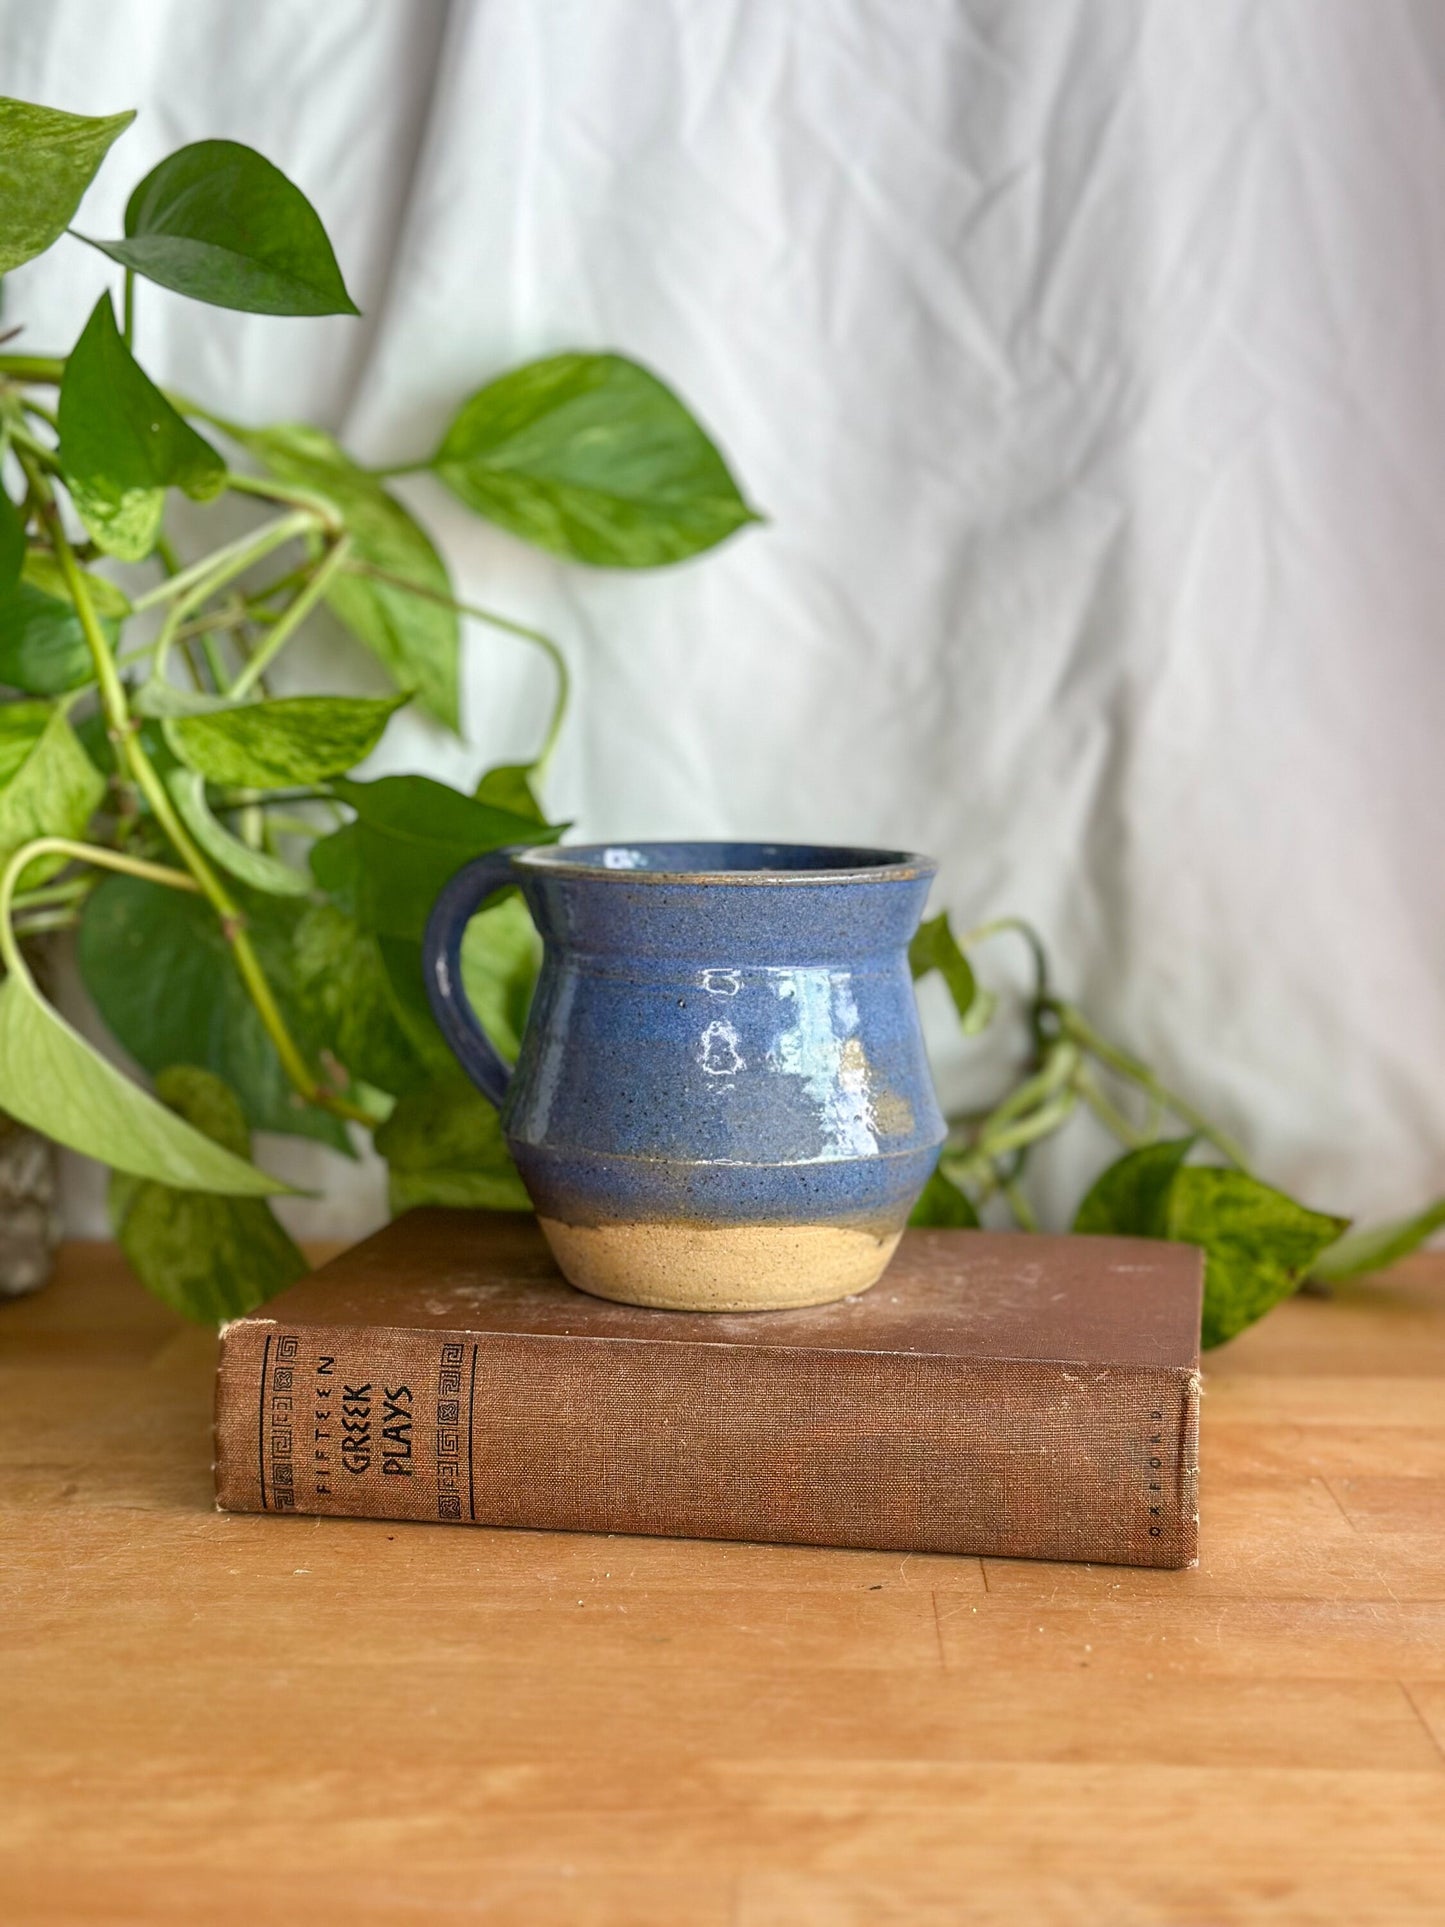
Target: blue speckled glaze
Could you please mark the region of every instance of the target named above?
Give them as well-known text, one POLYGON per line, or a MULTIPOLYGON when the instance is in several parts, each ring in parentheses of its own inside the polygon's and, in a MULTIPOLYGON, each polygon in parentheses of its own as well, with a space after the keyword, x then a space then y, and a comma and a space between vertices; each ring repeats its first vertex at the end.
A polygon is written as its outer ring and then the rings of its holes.
POLYGON ((868 849, 716 843, 644 844, 494 852, 463 869, 438 899, 426 936, 427 984, 437 1018, 464 1067, 500 1110, 509 1147, 541 1216, 576 1225, 649 1222, 900 1226, 933 1168, 946 1130, 930 1082, 907 959, 935 866, 924 858, 868 849), (517 1067, 511 1074, 485 1038, 460 989, 460 936, 480 902, 507 883, 519 884, 544 941, 544 960, 517 1067))

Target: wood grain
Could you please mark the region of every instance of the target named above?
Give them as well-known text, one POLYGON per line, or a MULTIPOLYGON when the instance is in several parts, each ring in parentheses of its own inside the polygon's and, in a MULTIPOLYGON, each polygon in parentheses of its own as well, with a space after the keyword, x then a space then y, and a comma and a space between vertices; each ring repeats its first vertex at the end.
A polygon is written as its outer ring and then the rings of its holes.
POLYGON ((1290 1304, 1209 1362, 1203 1424, 1202 1564, 1183 1573, 216 1514, 210 1496, 212 1342, 145 1298, 108 1247, 71 1246, 50 1292, 0 1311, 0 1918, 17 1922, 472 1921, 522 1927, 955 1927, 955 1923, 1213 1923, 1439 1922, 1445 1905, 1445 1257, 1418 1258, 1382 1282, 1290 1304))

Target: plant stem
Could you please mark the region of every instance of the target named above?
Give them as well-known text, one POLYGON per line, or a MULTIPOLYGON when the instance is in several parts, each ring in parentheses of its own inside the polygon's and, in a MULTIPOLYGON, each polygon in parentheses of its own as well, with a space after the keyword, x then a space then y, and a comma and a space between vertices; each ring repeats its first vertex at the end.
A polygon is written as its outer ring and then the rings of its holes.
POLYGON ((64 357, 51 357, 20 354, 0 354, 0 375, 21 382, 31 382, 43 385, 59 386, 63 378, 66 364, 64 357))
POLYGON ((16 911, 15 929, 17 938, 22 943, 34 937, 73 928, 78 920, 78 906, 67 905, 48 910, 33 912, 16 911))
POLYGON ((294 817, 285 812, 271 809, 269 796, 265 808, 265 821, 269 830, 279 835, 292 835, 315 839, 319 833, 317 825, 299 817, 294 817))
POLYGON ((978 1187, 983 1195, 991 1195, 998 1187, 999 1174, 989 1160, 977 1156, 970 1150, 946 1146, 941 1155, 939 1169, 960 1188, 978 1187))
POLYGON ((336 542, 304 588, 296 595, 280 620, 245 664, 231 686, 230 695, 237 699, 247 694, 325 594, 332 580, 344 565, 350 550, 350 538, 343 534, 336 542))
MULTIPOLYGON (((266 620, 247 608, 245 621, 231 629, 232 644, 243 666, 249 663, 256 651, 256 643, 247 632, 249 628, 266 620)), ((257 677, 256 687, 263 696, 269 698, 273 691, 264 673, 257 677)))
POLYGON ((122 338, 126 347, 132 350, 134 338, 134 304, 135 282, 134 270, 127 266, 124 271, 122 338))
POLYGON ((194 892, 201 886, 187 873, 132 857, 107 848, 67 838, 47 836, 26 843, 13 853, 0 876, 0 956, 7 968, 33 988, 33 980, 16 941, 12 925, 13 912, 27 897, 31 900, 44 892, 25 892, 17 899, 16 888, 20 875, 35 859, 50 855, 58 855, 123 872, 168 887, 194 892))
POLYGON ((1018 1120, 979 1137, 976 1148, 991 1157, 996 1158, 1006 1152, 1028 1146, 1059 1128, 1073 1112, 1078 1101, 1076 1091, 1067 1087, 1047 1102, 1018 1120))
POLYGON ((199 635, 198 640, 209 670, 216 694, 226 694, 228 686, 228 672, 220 654, 217 638, 212 628, 208 628, 199 635))
POLYGON ((1025 919, 1015 916, 1004 916, 985 923, 967 932, 958 940, 960 948, 966 951, 973 945, 1000 934, 1013 933, 1023 938, 1030 952, 1035 974, 1034 1001, 1041 1002, 1048 997, 1049 976, 1047 954, 1038 933, 1025 919))
POLYGON ((315 516, 297 511, 270 524, 258 532, 254 530, 179 571, 154 588, 133 599, 132 611, 138 613, 189 592, 196 584, 216 578, 208 593, 285 543, 309 532, 315 527, 315 516))
POLYGON ((255 614, 254 605, 291 592, 309 577, 312 565, 309 561, 251 592, 247 599, 255 614))
POLYGON ((1130 1121, 1103 1093, 1085 1065, 1077 1071, 1074 1080, 1074 1087, 1086 1105, 1113 1135, 1131 1149, 1137 1149, 1153 1141, 1155 1131, 1137 1129, 1130 1121))
POLYGON ((177 642, 204 637, 207 633, 222 632, 239 627, 248 619, 243 600, 238 596, 232 596, 221 607, 182 623, 175 633, 177 642))
POLYGON ((349 566, 349 572, 375 579, 425 600, 433 602, 529 642, 547 655, 557 677, 557 690, 553 710, 543 742, 530 767, 540 776, 544 772, 557 743, 569 703, 571 682, 566 660, 557 644, 542 632, 478 605, 472 604, 360 559, 354 559, 349 566))
POLYGON ((18 913, 32 909, 70 903, 85 895, 90 887, 89 879, 76 878, 16 893, 12 907, 18 913))
POLYGON ((1050 1007, 1064 1031, 1084 1049, 1123 1078, 1135 1084, 1162 1107, 1175 1115, 1211 1144, 1232 1164, 1242 1171, 1248 1171, 1248 1162, 1242 1147, 1229 1135, 1215 1126, 1189 1103, 1164 1085, 1148 1066, 1103 1038, 1073 1005, 1050 999, 1050 1007))
POLYGON ((999 1188, 1006 1200, 1020 1229, 1029 1232, 1037 1232, 1039 1227, 1037 1218, 1021 1186, 1016 1179, 1011 1178, 1001 1181, 999 1188))
MULTIPOLYGON (((238 574, 293 537, 295 530, 289 526, 290 518, 284 518, 252 536, 243 547, 232 546, 225 559, 198 580, 173 604, 152 646, 153 662, 151 677, 163 677, 169 651, 180 635, 184 618, 194 609, 199 608, 238 574)), ((223 675, 218 694, 235 693, 223 675)), ((242 687, 250 687, 251 677, 242 687)), ((168 587, 179 581, 177 576, 168 587)))
MULTIPOLYGON (((309 786, 266 791, 266 807, 309 802, 333 802, 332 792, 326 787, 309 786)), ((252 799, 254 793, 244 788, 224 789, 214 807, 224 811, 246 807, 252 799)))
POLYGON ((56 544, 69 589, 101 674, 101 690, 111 727, 121 734, 123 755, 140 790, 167 837, 217 913, 241 975, 289 1078, 300 1092, 310 1097, 316 1087, 314 1078, 289 1033, 247 933, 240 908, 191 837, 174 808, 165 785, 144 750, 127 711, 124 694, 89 601, 88 593, 55 517, 56 544))
MULTIPOLYGON (((126 694, 46 480, 27 463, 27 470, 94 662, 108 724, 137 785, 151 807, 155 820, 216 912, 238 970, 289 1080, 306 1100, 365 1123, 366 1115, 318 1082, 291 1035, 246 930, 243 913, 182 823, 161 777, 147 755, 128 710, 126 694)), ((4 918, 0 915, 0 943, 5 937, 4 918)))
POLYGON ((263 477, 254 477, 230 470, 226 480, 226 489, 307 510, 330 534, 339 536, 343 531, 343 525, 333 506, 320 495, 263 477))
POLYGON ((189 643, 184 641, 180 646, 180 655, 194 691, 199 694, 206 694, 206 686, 189 643))
POLYGON ((1051 1097, 1074 1076, 1080 1061, 1080 1052, 1075 1044, 1062 1040, 1052 1046, 1039 1070, 1016 1086, 987 1116, 978 1131, 977 1140, 983 1146, 993 1130, 1032 1110, 1051 1097))
POLYGON ((1100 1035, 1085 1016, 1071 1004, 1053 1003, 1052 1009, 1064 1031, 1100 1062, 1126 1079, 1192 1129, 1242 1172, 1248 1172, 1248 1159, 1242 1146, 1185 1099, 1159 1080, 1149 1067, 1100 1035))
POLYGON ((367 468, 364 472, 376 479, 383 480, 388 478, 427 471, 432 467, 432 458, 418 458, 410 461, 367 468))
POLYGON ((47 470, 53 473, 59 473, 59 464, 55 449, 46 445, 34 436, 19 422, 12 419, 8 425, 8 433, 18 456, 22 458, 27 454, 47 470))

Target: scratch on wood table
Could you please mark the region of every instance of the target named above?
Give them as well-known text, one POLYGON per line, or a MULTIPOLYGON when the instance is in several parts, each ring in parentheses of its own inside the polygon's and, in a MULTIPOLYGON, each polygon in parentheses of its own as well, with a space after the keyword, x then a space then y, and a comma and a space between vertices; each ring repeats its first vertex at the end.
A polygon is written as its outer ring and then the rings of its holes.
POLYGON ((1290 1303, 1208 1362, 1203 1421, 1202 1565, 1177 1573, 1016 1562, 216 1514, 210 1493, 213 1336, 181 1324, 139 1290, 110 1246, 70 1245, 50 1291, 0 1310, 0 1917, 12 1923, 474 1920, 501 1927, 955 1927, 955 1922, 1132 1927, 1137 1923, 1440 1923, 1445 1898, 1445 1255, 1416 1257, 1389 1278, 1290 1303))

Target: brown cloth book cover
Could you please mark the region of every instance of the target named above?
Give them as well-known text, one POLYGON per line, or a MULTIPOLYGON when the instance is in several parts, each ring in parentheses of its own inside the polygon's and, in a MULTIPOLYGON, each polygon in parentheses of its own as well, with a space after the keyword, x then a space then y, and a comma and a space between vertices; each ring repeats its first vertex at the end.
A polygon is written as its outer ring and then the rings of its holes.
POLYGON ((563 1281, 534 1222, 526 1217, 424 1208, 404 1216, 223 1332, 217 1399, 217 1491, 221 1508, 1181 1567, 1195 1561, 1202 1253, 1187 1245, 1107 1238, 910 1229, 883 1280, 859 1297, 809 1310, 731 1314, 640 1310, 587 1297, 563 1281))

